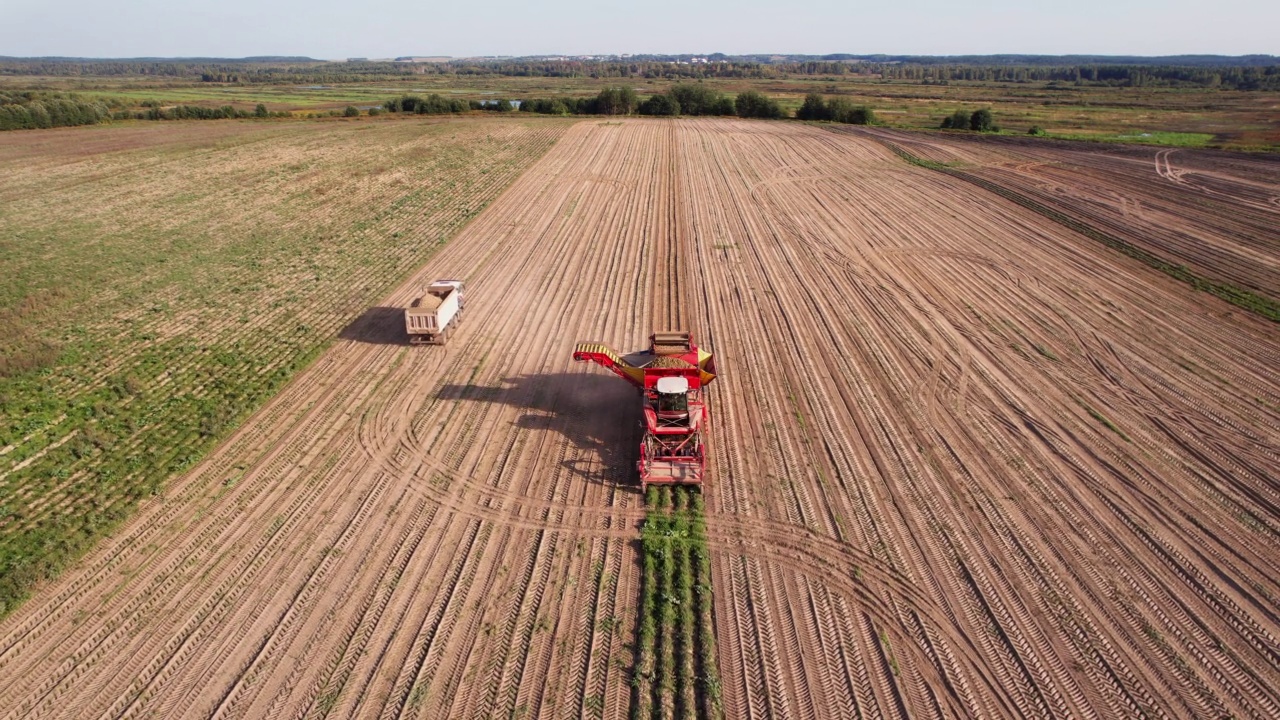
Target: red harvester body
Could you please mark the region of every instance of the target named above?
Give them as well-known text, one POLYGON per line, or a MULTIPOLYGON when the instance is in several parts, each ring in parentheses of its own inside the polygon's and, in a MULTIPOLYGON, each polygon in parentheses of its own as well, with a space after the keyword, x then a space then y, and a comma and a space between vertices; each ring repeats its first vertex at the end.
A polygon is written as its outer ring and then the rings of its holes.
POLYGON ((641 391, 641 407, 645 429, 638 464, 642 490, 652 484, 674 484, 701 485, 705 476, 706 462, 703 438, 709 417, 703 390, 715 377, 714 359, 711 353, 697 349, 690 333, 682 331, 654 332, 650 339, 650 349, 623 357, 608 347, 595 343, 579 343, 572 356, 575 361, 594 362, 622 377, 641 391))

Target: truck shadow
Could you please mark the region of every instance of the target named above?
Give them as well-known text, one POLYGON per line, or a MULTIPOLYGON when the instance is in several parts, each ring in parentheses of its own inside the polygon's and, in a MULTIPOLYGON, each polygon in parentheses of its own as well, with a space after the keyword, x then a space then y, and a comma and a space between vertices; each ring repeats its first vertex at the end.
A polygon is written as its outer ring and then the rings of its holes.
POLYGON ((461 384, 445 385, 436 394, 437 399, 450 401, 496 403, 523 411, 512 423, 522 431, 549 432, 565 439, 570 447, 563 451, 555 441, 536 449, 532 446, 524 451, 526 460, 534 460, 534 452, 556 453, 562 456, 557 462, 563 468, 589 482, 610 485, 639 487, 636 465, 641 436, 638 391, 617 377, 582 373, 551 373, 508 377, 498 385, 461 384))
POLYGON ((376 306, 368 309, 338 333, 338 338, 367 344, 388 345, 409 345, 409 340, 405 329, 404 308, 376 306))

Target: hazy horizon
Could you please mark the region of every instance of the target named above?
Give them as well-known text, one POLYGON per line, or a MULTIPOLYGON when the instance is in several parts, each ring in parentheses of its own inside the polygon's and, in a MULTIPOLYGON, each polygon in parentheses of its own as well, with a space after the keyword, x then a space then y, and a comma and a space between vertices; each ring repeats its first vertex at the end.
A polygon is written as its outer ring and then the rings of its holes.
POLYGON ((286 59, 297 58, 320 62, 341 62, 353 60, 378 62, 409 58, 451 61, 496 59, 551 58, 702 57, 721 55, 731 58, 768 56, 777 57, 822 57, 834 55, 902 57, 935 58, 964 57, 1029 57, 1068 58, 1072 57, 1157 59, 1165 57, 1216 57, 1229 58, 1262 57, 1275 58, 1279 56, 1268 53, 1175 53, 1158 55, 1123 53, 987 53, 941 54, 885 52, 881 53, 864 53, 845 51, 835 51, 830 53, 762 52, 725 53, 713 50, 698 52, 574 53, 552 52, 522 54, 447 55, 438 53, 406 52, 380 56, 356 56, 322 57, 304 54, 266 53, 251 55, 126 55, 100 56, 55 54, 33 55, 0 55, 13 60, 122 61, 136 60, 141 61, 173 62, 205 60, 236 61, 282 58, 286 59))
POLYGON ((710 53, 984 55, 996 54, 1160 56, 1280 54, 1280 4, 1251 0, 1225 0, 1213 7, 1213 20, 1205 21, 1203 4, 1182 0, 1080 0, 1067 11, 1002 0, 979 7, 925 0, 898 7, 838 3, 828 0, 783 10, 759 0, 692 5, 660 0, 637 15, 633 5, 562 0, 553 6, 498 0, 482 7, 380 0, 359 7, 332 1, 281 0, 270 5, 239 0, 187 7, 153 0, 131 0, 110 4, 70 0, 55 5, 31 4, 9 8, 0 31, 0 55, 24 57, 54 56, 91 58, 305 56, 321 59, 380 58, 410 55, 451 57, 710 53))

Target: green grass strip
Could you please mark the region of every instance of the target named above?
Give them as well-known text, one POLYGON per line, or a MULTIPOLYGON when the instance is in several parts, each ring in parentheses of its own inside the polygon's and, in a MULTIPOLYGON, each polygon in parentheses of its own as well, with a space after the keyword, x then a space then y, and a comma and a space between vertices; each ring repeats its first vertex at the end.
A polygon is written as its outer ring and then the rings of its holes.
POLYGON ((706 535, 706 522, 702 495, 698 492, 691 492, 691 502, 687 510, 690 528, 690 547, 695 579, 695 602, 697 615, 699 664, 704 687, 702 717, 722 720, 724 716, 721 683, 718 671, 716 641, 714 632, 713 601, 710 556, 706 535))
POLYGON ((641 537, 643 571, 638 623, 631 717, 635 720, 723 718, 720 681, 717 666, 709 556, 701 494, 691 488, 650 488, 646 496, 647 514, 641 537))

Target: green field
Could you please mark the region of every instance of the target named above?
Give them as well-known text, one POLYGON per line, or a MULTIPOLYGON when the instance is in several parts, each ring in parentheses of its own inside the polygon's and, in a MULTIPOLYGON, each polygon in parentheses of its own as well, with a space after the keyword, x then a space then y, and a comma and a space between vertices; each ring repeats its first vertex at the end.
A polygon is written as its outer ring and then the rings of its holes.
POLYGON ((1058 139, 1159 145, 1177 147, 1207 147, 1216 137, 1211 133, 1157 132, 1093 133, 1051 133, 1046 136, 1058 139))
POLYGON ((569 122, 521 116, 512 118, 408 119, 386 122, 311 121, 130 123, 0 134, 0 274, 7 278, 0 290, 0 527, 0 615, 12 608, 33 583, 56 572, 148 497, 161 493, 166 479, 190 466, 330 343, 337 333, 418 267, 552 145, 569 122))
POLYGON ((714 635, 710 553, 707 545, 703 498, 699 492, 683 487, 650 487, 646 495, 647 514, 642 533, 643 567, 632 713, 634 720, 661 717, 674 708, 678 717, 720 718, 724 717, 714 635))

